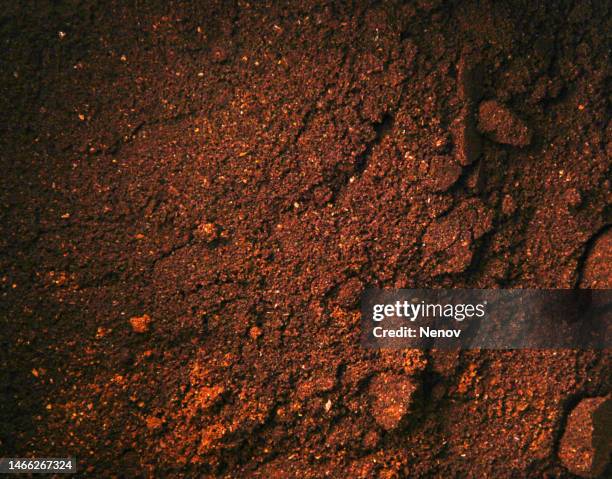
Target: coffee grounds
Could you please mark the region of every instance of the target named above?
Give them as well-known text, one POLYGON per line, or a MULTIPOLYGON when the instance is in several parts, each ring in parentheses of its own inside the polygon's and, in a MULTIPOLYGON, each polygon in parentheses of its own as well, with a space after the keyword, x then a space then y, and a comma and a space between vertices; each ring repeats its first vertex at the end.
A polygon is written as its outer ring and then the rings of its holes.
POLYGON ((77 457, 79 472, 94 477, 572 477, 557 455, 568 414, 579 397, 603 397, 611 391, 609 351, 367 351, 359 345, 359 297, 365 288, 535 288, 610 287, 610 161, 612 150, 609 93, 610 1, 534 1, 298 2, 116 2, 76 1, 5 2, 1 14, 0 101, 0 272, 0 450, 2 456, 77 457))

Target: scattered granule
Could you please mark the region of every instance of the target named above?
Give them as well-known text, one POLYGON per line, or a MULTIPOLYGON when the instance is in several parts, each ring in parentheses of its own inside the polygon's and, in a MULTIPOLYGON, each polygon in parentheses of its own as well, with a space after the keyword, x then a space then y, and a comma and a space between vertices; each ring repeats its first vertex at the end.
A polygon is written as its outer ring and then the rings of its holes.
POLYGON ((142 316, 131 317, 129 321, 133 331, 140 334, 148 332, 150 328, 151 322, 151 318, 147 313, 142 316))

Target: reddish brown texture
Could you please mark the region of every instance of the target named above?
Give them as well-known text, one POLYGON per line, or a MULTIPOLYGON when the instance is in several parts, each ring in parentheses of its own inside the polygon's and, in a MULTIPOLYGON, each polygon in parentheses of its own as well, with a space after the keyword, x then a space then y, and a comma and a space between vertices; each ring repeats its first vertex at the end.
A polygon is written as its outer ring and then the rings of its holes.
POLYGON ((144 333, 148 332, 151 324, 151 318, 146 314, 142 316, 137 316, 130 318, 130 323, 132 330, 136 333, 144 333))
POLYGON ((559 457, 566 467, 573 473, 583 477, 597 477, 604 473, 612 452, 612 441, 610 437, 610 430, 612 430, 612 403, 609 397, 585 398, 572 410, 568 418, 566 428, 560 443, 559 457))
POLYGON ((383 373, 375 378, 370 385, 369 389, 369 393, 372 397, 372 414, 376 422, 385 430, 392 430, 398 427, 403 419, 408 415, 413 401, 413 397, 417 387, 414 382, 409 377, 398 375, 383 373))
POLYGON ((610 391, 610 351, 366 351, 359 345, 359 296, 366 287, 568 288, 609 286, 610 162, 612 147, 609 96, 609 0, 357 2, 113 2, 75 1, 4 2, 0 24, 0 187, 0 456, 77 456, 80 470, 93 477, 489 477, 573 477, 559 459, 559 441, 575 398, 606 396, 610 391), (479 132, 479 105, 493 99, 506 120, 489 131, 479 132), (134 334, 129 318, 152 318, 146 334, 134 334))
POLYGON ((607 229, 604 233, 598 236, 594 237, 589 253, 586 257, 582 274, 581 283, 586 286, 593 288, 600 289, 608 288, 612 287, 612 282, 610 276, 610 266, 612 263, 612 229, 607 229))
POLYGON ((496 141, 500 143, 520 147, 524 147, 530 144, 531 138, 531 132, 525 123, 509 110, 505 107, 494 100, 489 100, 481 103, 478 110, 479 116, 479 129, 484 133, 488 134, 496 141))

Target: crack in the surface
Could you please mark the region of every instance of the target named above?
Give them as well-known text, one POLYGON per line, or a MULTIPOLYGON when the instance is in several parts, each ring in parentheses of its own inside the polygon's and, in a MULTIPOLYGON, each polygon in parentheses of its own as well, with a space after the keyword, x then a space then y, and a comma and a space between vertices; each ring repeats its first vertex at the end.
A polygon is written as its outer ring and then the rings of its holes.
POLYGON ((372 156, 374 148, 381 143, 389 134, 392 131, 395 119, 395 115, 387 111, 383 116, 379 122, 373 124, 375 135, 374 139, 367 143, 365 151, 355 159, 354 166, 354 170, 355 174, 360 175, 364 172, 368 165, 372 156))
POLYGON ((132 143, 136 139, 138 134, 146 127, 174 125, 179 123, 187 119, 195 117, 204 111, 200 109, 197 109, 175 114, 176 115, 168 117, 159 117, 149 121, 140 121, 132 128, 128 134, 118 138, 110 147, 95 153, 116 155, 123 147, 132 143))
POLYGON ((188 240, 180 242, 176 244, 166 251, 159 254, 155 257, 150 260, 150 271, 153 272, 159 262, 172 256, 177 252, 183 249, 191 246, 194 242, 194 238, 190 237, 188 240))
POLYGON ((587 259, 588 259, 596 242, 606 233, 612 228, 612 224, 608 223, 603 226, 597 231, 585 242, 583 251, 577 261, 576 270, 576 279, 573 288, 579 288, 584 278, 584 271, 587 259))
MULTIPOLYGON (((310 108, 307 109, 301 120, 301 124, 291 140, 287 141, 285 145, 284 144, 277 156, 281 156, 291 148, 296 145, 301 137, 308 129, 312 119, 319 109, 318 105, 325 97, 329 89, 338 84, 339 74, 336 74, 335 78, 324 83, 320 91, 314 100, 310 102, 310 108)), ((344 67, 346 63, 348 55, 346 50, 343 50, 342 53, 338 71, 341 71, 344 67)))

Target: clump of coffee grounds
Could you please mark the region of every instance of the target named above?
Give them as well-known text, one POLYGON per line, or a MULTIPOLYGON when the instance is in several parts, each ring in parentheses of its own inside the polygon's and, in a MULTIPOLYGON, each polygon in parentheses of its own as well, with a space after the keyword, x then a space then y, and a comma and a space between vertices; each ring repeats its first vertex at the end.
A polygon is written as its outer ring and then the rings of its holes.
POLYGON ((79 471, 92 477, 381 477, 573 477, 571 456, 558 453, 569 413, 581 398, 608 396, 610 386, 610 351, 365 351, 359 344, 359 298, 364 288, 610 288, 610 172, 612 149, 609 92, 611 5, 609 1, 509 1, 219 2, 38 1, 5 3, 0 16, 0 163, 0 450, 2 457, 76 457, 79 471))

